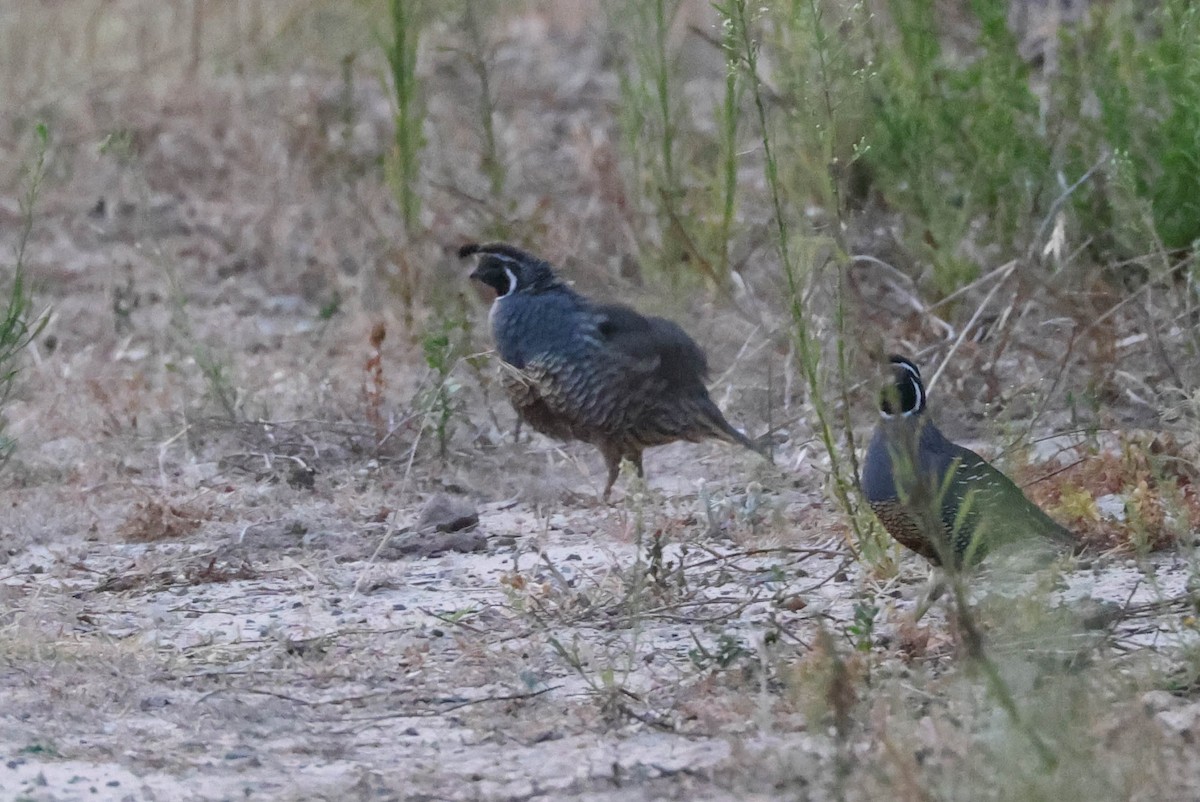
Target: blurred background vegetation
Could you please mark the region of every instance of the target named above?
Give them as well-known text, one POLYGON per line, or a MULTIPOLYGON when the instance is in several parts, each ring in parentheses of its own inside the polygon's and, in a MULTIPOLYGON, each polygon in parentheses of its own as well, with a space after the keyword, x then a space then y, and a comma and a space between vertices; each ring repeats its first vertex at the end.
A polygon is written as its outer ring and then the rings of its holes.
MULTIPOLYGON (((314 72, 344 81, 345 95, 318 109, 321 126, 348 137, 358 120, 353 93, 360 82, 381 81, 392 101, 395 125, 390 144, 374 164, 339 165, 379 171, 393 186, 409 237, 449 239, 421 209, 436 192, 437 170, 427 144, 464 143, 453 154, 477 173, 483 227, 500 236, 533 223, 519 208, 520 147, 510 141, 523 113, 505 47, 527 34, 576 44, 587 63, 563 64, 561 91, 601 106, 611 122, 623 202, 628 206, 636 258, 665 273, 685 271, 722 283, 763 223, 762 137, 773 140, 791 236, 826 234, 855 247, 854 221, 885 211, 898 231, 899 267, 917 279, 930 299, 944 297, 979 275, 980 268, 1017 256, 1040 257, 1057 227, 1081 252, 1063 252, 1041 269, 1086 272, 1095 264, 1120 274, 1140 259, 1166 260, 1189 274, 1191 263, 1178 264, 1200 234, 1197 147, 1200 132, 1200 24, 1194 4, 1185 1, 1088 3, 1020 0, 830 2, 791 0, 754 5, 683 0, 557 0, 553 2, 356 2, 208 0, 157 6, 136 0, 14 3, 0 12, 0 76, 7 97, 5 151, 21 155, 37 122, 53 125, 81 100, 96 106, 100 97, 142 92, 180 99, 211 75, 240 78, 248 91, 267 75, 314 72), (458 70, 475 81, 473 97, 456 85, 450 98, 441 71, 458 70), (765 103, 767 131, 755 118, 756 91, 765 103)), ((12 188, 21 160, 5 159, 5 188, 12 188)), ((71 146, 72 131, 59 128, 59 147, 71 146)))
MULTIPOLYGON (((162 5, 136 0, 11 3, 0 10, 0 187, 9 198, 28 191, 31 167, 45 155, 46 225, 21 235, 8 342, 19 343, 36 321, 30 287, 67 291, 72 251, 89 237, 133 248, 104 263, 115 331, 128 331, 146 282, 159 285, 179 363, 193 365, 201 403, 228 417, 279 409, 249 366, 237 364, 231 328, 199 328, 190 313, 237 283, 308 304, 322 334, 336 315, 394 316, 406 359, 427 371, 407 402, 420 412, 443 460, 464 405, 464 385, 488 384, 477 355, 486 345, 451 253, 463 241, 504 237, 544 254, 583 286, 678 316, 720 312, 701 340, 739 373, 724 397, 752 428, 772 428, 799 410, 828 456, 835 495, 856 522, 853 423, 872 407, 861 378, 882 353, 899 349, 935 363, 973 412, 1009 408, 1015 420, 1066 408, 1071 415, 1050 425, 1100 425, 1103 410, 1140 423, 1195 411, 1200 290, 1194 244, 1200 233, 1200 12, 1188 1, 1083 3, 1047 0, 787 0, 752 4, 737 0, 572 0, 501 2, 200 0, 162 5), (38 260, 31 285, 22 261, 38 260), (1011 404, 1032 388, 1036 403, 1011 404)), ((384 402, 383 372, 374 373, 368 406, 384 402)), ((4 208, 15 232, 23 211, 4 208)), ((365 411, 380 432, 381 410, 365 411)))

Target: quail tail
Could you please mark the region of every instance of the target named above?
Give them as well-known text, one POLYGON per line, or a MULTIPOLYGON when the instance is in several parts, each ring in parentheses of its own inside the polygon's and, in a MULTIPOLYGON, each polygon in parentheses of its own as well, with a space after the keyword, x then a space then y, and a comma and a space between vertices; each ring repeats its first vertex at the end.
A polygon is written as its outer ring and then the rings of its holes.
POLYGON ((1066 548, 1078 552, 1082 547, 1081 541, 1075 533, 1059 524, 1039 510, 1044 520, 1041 534, 1062 548, 1066 548))
POLYGON ((742 446, 770 459, 769 451, 765 446, 749 438, 730 424, 715 404, 709 398, 704 398, 697 405, 694 421, 696 426, 704 435, 742 446))

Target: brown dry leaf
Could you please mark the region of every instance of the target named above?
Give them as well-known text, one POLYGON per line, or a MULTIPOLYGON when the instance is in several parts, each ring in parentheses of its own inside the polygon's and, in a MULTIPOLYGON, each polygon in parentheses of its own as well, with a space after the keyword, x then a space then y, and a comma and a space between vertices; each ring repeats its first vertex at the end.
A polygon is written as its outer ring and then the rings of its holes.
POLYGON ((896 636, 896 646, 907 663, 928 657, 931 633, 928 628, 922 627, 912 620, 904 619, 898 626, 896 636))
POLYGON ((116 531, 118 538, 128 542, 150 542, 182 539, 192 534, 210 517, 208 511, 188 503, 170 503, 154 499, 147 501, 140 501, 136 503, 132 514, 116 531))
POLYGON ((801 596, 797 594, 786 598, 780 605, 783 609, 794 612, 800 611, 804 609, 808 606, 808 602, 801 596))

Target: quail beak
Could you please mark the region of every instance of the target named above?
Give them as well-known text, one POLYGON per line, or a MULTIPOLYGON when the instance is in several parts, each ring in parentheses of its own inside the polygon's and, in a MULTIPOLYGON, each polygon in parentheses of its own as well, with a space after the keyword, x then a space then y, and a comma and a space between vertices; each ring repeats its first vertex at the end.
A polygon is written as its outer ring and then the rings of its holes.
POLYGON ((483 280, 483 272, 478 267, 470 273, 469 278, 477 283, 487 294, 485 297, 494 298, 499 296, 499 291, 483 280))
POLYGON ((887 417, 891 417, 901 410, 900 392, 893 382, 887 382, 882 385, 879 396, 879 403, 881 412, 887 417))
POLYGON ((479 266, 469 274, 469 278, 477 282, 493 300, 500 297, 503 293, 502 289, 495 286, 490 282, 485 279, 485 271, 479 266))

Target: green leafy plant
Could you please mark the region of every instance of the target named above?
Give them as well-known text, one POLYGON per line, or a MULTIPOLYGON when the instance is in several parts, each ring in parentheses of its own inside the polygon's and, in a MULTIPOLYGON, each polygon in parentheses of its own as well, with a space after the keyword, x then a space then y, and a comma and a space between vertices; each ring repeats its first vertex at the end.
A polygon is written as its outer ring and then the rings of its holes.
MULTIPOLYGON (((506 178, 505 164, 500 154, 495 131, 495 100, 492 87, 484 28, 480 23, 481 3, 476 0, 464 4, 463 28, 468 38, 469 48, 460 52, 468 61, 479 82, 479 99, 478 114, 483 141, 482 170, 488 177, 492 196, 497 199, 503 196, 506 178)), ((497 236, 502 236, 502 232, 497 232, 497 236)))
MULTIPOLYGON (((680 0, 611 0, 607 5, 612 29, 617 33, 619 57, 625 67, 618 72, 621 100, 618 116, 627 163, 627 183, 640 207, 652 213, 651 225, 637 228, 644 262, 658 267, 673 284, 688 275, 680 267, 724 290, 729 280, 729 240, 736 212, 738 189, 736 168, 742 79, 736 70, 728 70, 717 114, 715 139, 689 126, 674 45, 669 41, 673 22, 680 11, 680 0), (717 170, 708 166, 715 155, 717 170)), ((733 57, 728 30, 717 44, 725 49, 728 64, 733 57)))
POLYGON ((1081 172, 1096 155, 1110 150, 1116 157, 1105 181, 1094 183, 1077 194, 1075 203, 1084 232, 1113 249, 1118 257, 1143 254, 1148 250, 1189 248, 1200 236, 1200 92, 1200 9, 1188 0, 1166 0, 1148 12, 1141 3, 1119 2, 1096 7, 1085 22, 1064 33, 1062 75, 1053 87, 1054 114, 1074 123, 1067 155, 1073 171, 1081 172))
POLYGON ((939 32, 939 12, 933 0, 893 0, 886 5, 895 34, 875 27, 872 57, 875 67, 869 83, 873 122, 865 158, 878 175, 890 200, 901 205, 911 217, 906 238, 911 248, 931 263, 934 289, 944 296, 976 277, 978 266, 959 252, 960 243, 973 237, 1012 250, 1019 239, 1033 233, 1027 230, 1046 197, 1052 176, 1049 146, 1039 128, 1039 105, 1029 85, 1029 71, 1007 26, 1008 3, 1001 0, 972 0, 968 9, 980 29, 973 58, 945 52, 939 32))
POLYGON ((786 133, 778 137, 779 159, 787 183, 797 197, 816 203, 825 212, 822 230, 840 241, 842 225, 828 225, 829 221, 845 224, 848 200, 859 191, 853 185, 864 145, 867 104, 866 85, 870 72, 865 63, 867 49, 864 33, 865 3, 829 4, 814 0, 789 0, 764 24, 761 36, 773 59, 778 59, 778 90, 783 98, 778 112, 786 116, 786 133))
POLYGON ((48 319, 45 315, 33 317, 32 312, 32 301, 27 283, 26 265, 27 249, 33 225, 36 204, 45 174, 46 155, 49 145, 49 130, 44 124, 39 124, 35 130, 37 140, 35 160, 27 175, 25 191, 20 201, 21 223, 11 277, 5 289, 0 291, 4 305, 0 312, 0 465, 10 457, 16 443, 5 434, 5 422, 2 412, 12 390, 17 374, 16 362, 21 352, 40 334, 48 319))
POLYGON ((875 623, 879 613, 879 606, 870 601, 860 601, 855 603, 853 622, 846 629, 855 650, 861 652, 869 652, 872 648, 875 629, 875 623))
POLYGON ((694 666, 700 669, 710 668, 726 669, 745 658, 754 656, 752 652, 744 647, 741 640, 735 634, 723 633, 718 637, 714 648, 705 647, 692 632, 694 647, 688 650, 688 656, 694 666))
POLYGON ((683 189, 677 165, 679 146, 679 108, 677 80, 667 46, 668 27, 679 0, 619 0, 608 6, 614 29, 622 35, 620 46, 626 67, 618 73, 621 98, 619 121, 622 129, 624 150, 630 163, 629 174, 634 193, 647 207, 657 210, 657 229, 663 232, 662 254, 657 263, 665 267, 678 265, 683 252, 679 229, 683 189))
POLYGON ((432 384, 422 394, 419 403, 431 425, 438 447, 439 456, 444 461, 448 455, 448 444, 453 431, 453 420, 463 409, 462 384, 454 378, 453 371, 465 352, 465 344, 470 336, 466 315, 455 317, 441 317, 427 329, 422 339, 422 352, 426 364, 433 374, 432 384))
POLYGON ((164 254, 156 253, 167 279, 171 309, 171 329, 181 356, 186 359, 189 355, 199 370, 205 387, 205 403, 216 407, 223 415, 232 420, 242 418, 243 398, 235 379, 232 364, 227 354, 200 339, 193 329, 187 292, 173 264, 164 254))
POLYGON ((721 103, 717 110, 718 150, 718 169, 714 174, 712 195, 719 199, 719 215, 717 224, 712 229, 710 251, 718 255, 717 273, 724 279, 728 279, 731 270, 729 248, 737 208, 738 192, 737 171, 738 165, 739 133, 745 82, 744 74, 738 69, 737 31, 734 26, 726 24, 723 28, 722 45, 726 61, 725 78, 721 103))

